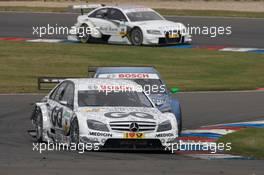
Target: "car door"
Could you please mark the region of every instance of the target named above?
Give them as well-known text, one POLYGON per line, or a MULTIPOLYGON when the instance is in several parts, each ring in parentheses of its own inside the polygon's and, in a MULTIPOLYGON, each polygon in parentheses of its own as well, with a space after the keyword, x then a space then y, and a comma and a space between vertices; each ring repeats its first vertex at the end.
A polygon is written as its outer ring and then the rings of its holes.
POLYGON ((127 30, 126 25, 127 19, 125 15, 119 9, 113 8, 109 8, 107 17, 110 22, 109 24, 109 28, 112 29, 109 31, 111 35, 121 35, 119 36, 125 35, 127 30))
POLYGON ((47 104, 48 109, 49 113, 49 117, 51 121, 52 125, 53 130, 54 129, 58 128, 57 119, 60 114, 62 106, 59 102, 60 97, 61 98, 65 91, 67 84, 67 82, 63 82, 53 91, 48 99, 47 104))
POLYGON ((120 31, 122 31, 125 29, 124 24, 127 20, 125 16, 119 9, 111 8, 103 8, 96 11, 90 15, 89 16, 90 19, 93 24, 100 29, 101 33, 105 35, 120 35, 120 31))
POLYGON ((73 113, 73 101, 74 87, 73 83, 69 82, 63 82, 62 84, 58 86, 50 96, 48 100, 49 114, 54 131, 57 134, 62 134, 66 135, 69 131, 69 127, 70 123, 69 122, 71 117, 73 113))
POLYGON ((103 8, 96 10, 96 11, 89 15, 89 20, 93 23, 96 28, 99 28, 100 32, 105 35, 109 35, 109 29, 110 23, 107 18, 108 10, 108 8, 103 8))
POLYGON ((60 102, 62 106, 62 115, 60 121, 60 128, 65 136, 69 134, 70 123, 72 116, 73 118, 74 112, 74 84, 71 82, 69 82, 61 99, 60 98, 60 102))

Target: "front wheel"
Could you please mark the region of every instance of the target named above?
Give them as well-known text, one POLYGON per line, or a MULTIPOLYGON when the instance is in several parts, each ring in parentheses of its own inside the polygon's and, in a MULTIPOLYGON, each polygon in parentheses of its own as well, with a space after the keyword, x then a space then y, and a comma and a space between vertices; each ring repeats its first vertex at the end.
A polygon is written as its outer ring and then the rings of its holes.
POLYGON ((130 40, 132 45, 138 46, 142 45, 143 41, 143 34, 141 30, 139 29, 141 28, 136 28, 132 29, 130 36, 130 40))
POLYGON ((70 129, 70 142, 75 144, 79 144, 79 127, 77 118, 74 118, 71 124, 70 129))

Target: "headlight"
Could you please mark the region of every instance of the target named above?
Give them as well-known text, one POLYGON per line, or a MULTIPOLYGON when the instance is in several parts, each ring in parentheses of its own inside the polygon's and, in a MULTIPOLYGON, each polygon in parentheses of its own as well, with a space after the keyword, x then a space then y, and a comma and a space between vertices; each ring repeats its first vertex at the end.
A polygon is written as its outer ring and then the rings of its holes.
POLYGON ((94 120, 87 120, 87 124, 89 129, 91 129, 101 131, 109 132, 109 128, 108 130, 107 125, 101 122, 94 120))
POLYGON ((147 30, 147 33, 150 34, 156 35, 160 35, 162 33, 158 30, 147 30))
POLYGON ((172 128, 171 124, 169 120, 165 121, 158 125, 158 127, 157 132, 161 132, 171 130, 172 128))

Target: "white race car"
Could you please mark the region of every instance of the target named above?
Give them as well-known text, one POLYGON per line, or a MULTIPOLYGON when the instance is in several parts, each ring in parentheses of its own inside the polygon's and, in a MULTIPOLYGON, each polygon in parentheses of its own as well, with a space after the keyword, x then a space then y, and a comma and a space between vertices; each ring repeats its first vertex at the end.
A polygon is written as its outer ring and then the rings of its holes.
POLYGON ((119 80, 78 78, 80 79, 67 79, 58 84, 43 100, 35 105, 31 119, 36 131, 36 137, 39 142, 52 142, 68 144, 86 144, 97 144, 97 147, 104 149, 134 149, 151 150, 160 149, 175 141, 178 136, 177 120, 172 113, 161 113, 155 106, 147 95, 140 89, 138 84, 129 80, 119 80))
MULTIPOLYGON (((151 8, 130 6, 91 6, 96 9, 87 14, 83 14, 77 18, 77 22, 71 29, 68 36, 68 40, 77 40, 83 43, 92 42, 97 42, 112 43, 121 44, 144 45, 162 45, 184 43, 191 43, 192 40, 185 26, 181 23, 177 23, 172 21, 168 21, 158 13, 151 8)), ((79 6, 74 6, 75 9, 82 9, 88 8, 92 8, 88 5, 81 5, 79 6)))

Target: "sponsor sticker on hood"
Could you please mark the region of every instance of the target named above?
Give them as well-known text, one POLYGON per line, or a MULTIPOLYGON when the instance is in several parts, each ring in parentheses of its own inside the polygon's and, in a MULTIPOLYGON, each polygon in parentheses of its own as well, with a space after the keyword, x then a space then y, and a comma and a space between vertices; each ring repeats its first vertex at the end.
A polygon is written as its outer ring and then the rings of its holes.
POLYGON ((108 78, 123 79, 159 79, 158 75, 157 74, 141 73, 115 73, 111 74, 100 74, 99 73, 98 78, 108 78))

